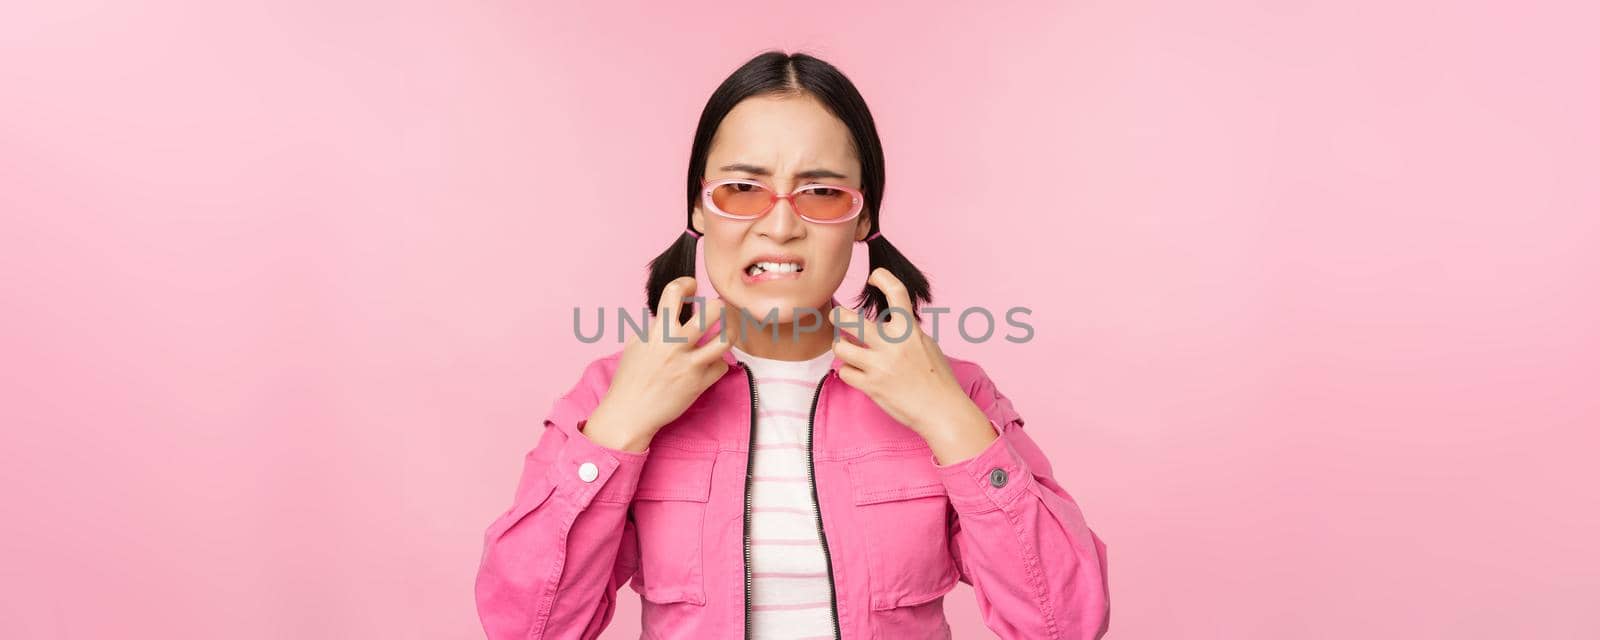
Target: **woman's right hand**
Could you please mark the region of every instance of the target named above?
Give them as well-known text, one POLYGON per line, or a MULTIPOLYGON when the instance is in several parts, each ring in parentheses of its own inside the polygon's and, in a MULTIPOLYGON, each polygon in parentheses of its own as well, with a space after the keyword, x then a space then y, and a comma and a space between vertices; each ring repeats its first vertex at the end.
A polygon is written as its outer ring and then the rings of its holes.
POLYGON ((677 322, 684 299, 696 290, 696 279, 685 275, 667 284, 660 299, 660 306, 648 323, 644 339, 628 331, 618 369, 601 401, 588 419, 582 432, 591 440, 603 446, 625 451, 638 452, 645 450, 657 431, 680 416, 705 390, 729 369, 722 356, 733 344, 722 334, 697 347, 701 336, 721 318, 724 304, 718 299, 707 299, 703 308, 682 325, 677 322), (672 341, 663 340, 663 323, 671 323, 669 330, 672 341))

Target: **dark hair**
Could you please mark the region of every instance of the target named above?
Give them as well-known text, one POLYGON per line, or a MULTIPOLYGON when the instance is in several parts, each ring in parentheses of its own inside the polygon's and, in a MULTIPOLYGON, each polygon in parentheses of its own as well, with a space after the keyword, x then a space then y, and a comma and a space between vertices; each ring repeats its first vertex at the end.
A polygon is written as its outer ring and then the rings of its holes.
MULTIPOLYGON (((646 287, 649 314, 656 314, 665 285, 679 277, 695 275, 697 235, 689 233, 713 137, 724 118, 736 105, 747 98, 764 95, 809 94, 815 97, 848 127, 862 168, 861 187, 865 202, 863 212, 871 221, 869 236, 880 231, 880 209, 885 179, 883 150, 871 113, 855 86, 835 66, 804 53, 786 54, 780 51, 765 51, 739 67, 713 92, 701 114, 691 150, 687 179, 687 211, 685 229, 664 252, 649 262, 650 273, 646 287)), ((920 319, 918 308, 933 299, 927 278, 881 234, 868 241, 869 272, 883 266, 906 286, 914 317, 920 319)), ((875 317, 889 306, 886 296, 875 285, 867 284, 853 306, 867 317, 875 317)), ((685 304, 679 322, 686 322, 694 310, 685 304)))

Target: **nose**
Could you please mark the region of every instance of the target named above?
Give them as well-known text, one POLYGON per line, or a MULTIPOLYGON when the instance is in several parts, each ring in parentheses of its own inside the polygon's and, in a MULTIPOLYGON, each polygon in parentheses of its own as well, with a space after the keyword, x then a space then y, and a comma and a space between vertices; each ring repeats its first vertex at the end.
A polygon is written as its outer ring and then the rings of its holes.
POLYGON ((782 197, 774 204, 772 210, 758 220, 755 228, 756 232, 777 242, 781 243, 804 235, 805 225, 804 220, 800 218, 793 208, 791 199, 787 197, 782 197))

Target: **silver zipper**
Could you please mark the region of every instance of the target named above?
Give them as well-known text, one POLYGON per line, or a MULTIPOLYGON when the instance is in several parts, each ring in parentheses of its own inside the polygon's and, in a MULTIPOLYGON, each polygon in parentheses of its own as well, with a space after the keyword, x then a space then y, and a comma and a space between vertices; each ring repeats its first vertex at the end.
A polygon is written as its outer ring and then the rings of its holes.
MULTIPOLYGON (((745 594, 745 623, 744 638, 750 640, 752 631, 750 624, 752 609, 753 578, 750 565, 751 553, 751 529, 753 468, 758 406, 758 394, 751 369, 742 361, 737 362, 745 370, 751 398, 750 431, 748 444, 743 525, 745 594)), ((815 479, 813 446, 815 415, 822 390, 827 380, 835 372, 831 369, 818 383, 813 398, 808 419, 807 453, 809 486, 811 487, 813 511, 818 535, 824 554, 830 593, 830 616, 836 640, 842 637, 838 620, 836 588, 831 561, 831 555, 823 527, 818 494, 815 479)))
POLYGON ((813 505, 818 536, 824 553, 828 577, 830 601, 830 616, 834 630, 834 638, 837 640, 842 637, 837 615, 837 599, 830 553, 823 526, 820 510, 820 502, 815 481, 814 460, 812 443, 814 432, 815 413, 823 387, 828 379, 835 372, 831 369, 819 382, 813 399, 808 420, 808 432, 807 451, 809 484, 811 488, 813 505))
POLYGON ((750 565, 751 555, 751 542, 750 531, 751 527, 753 468, 756 433, 758 395, 750 367, 742 361, 737 361, 745 371, 749 385, 751 402, 750 425, 748 444, 743 523, 744 569, 745 588, 744 592, 745 608, 744 638, 751 640, 751 625, 753 578, 750 565))

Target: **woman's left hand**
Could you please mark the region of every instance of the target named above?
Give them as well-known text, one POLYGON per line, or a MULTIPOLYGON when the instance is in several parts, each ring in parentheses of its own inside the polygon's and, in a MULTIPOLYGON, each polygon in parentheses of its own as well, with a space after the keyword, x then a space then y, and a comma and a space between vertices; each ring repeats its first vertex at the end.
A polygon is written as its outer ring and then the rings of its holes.
POLYGON ((987 418, 962 388, 937 344, 912 317, 912 307, 906 287, 886 269, 877 268, 870 275, 867 281, 885 293, 891 311, 886 321, 878 323, 842 306, 835 307, 833 319, 841 333, 847 333, 862 344, 853 343, 841 337, 834 341, 834 354, 843 361, 838 374, 846 383, 864 392, 889 415, 919 434, 934 447, 936 455, 943 460, 960 459, 978 451, 996 436, 987 418))

